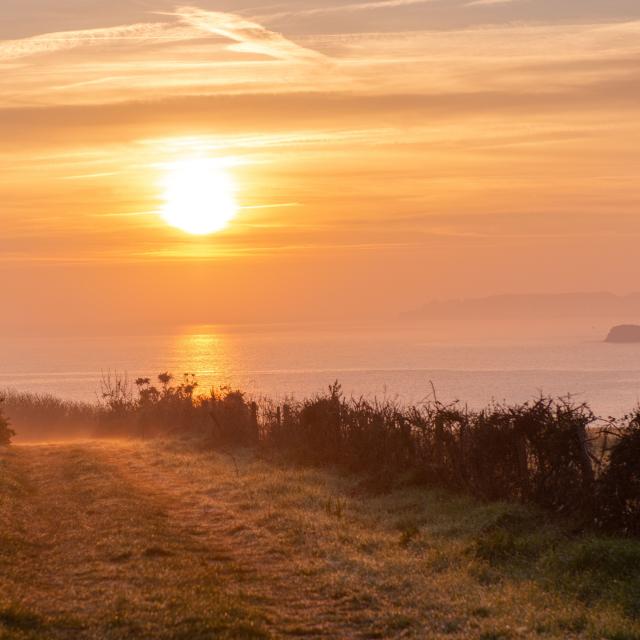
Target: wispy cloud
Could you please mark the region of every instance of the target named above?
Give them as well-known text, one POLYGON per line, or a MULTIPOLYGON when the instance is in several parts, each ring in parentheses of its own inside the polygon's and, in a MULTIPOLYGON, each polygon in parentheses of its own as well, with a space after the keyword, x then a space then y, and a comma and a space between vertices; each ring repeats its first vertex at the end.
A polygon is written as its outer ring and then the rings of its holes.
POLYGON ((175 40, 188 38, 190 34, 173 29, 169 30, 166 25, 159 23, 143 23, 137 24, 87 30, 58 32, 34 36, 17 40, 0 41, 0 61, 12 60, 42 54, 50 54, 83 46, 101 46, 119 41, 142 42, 153 40, 175 40))
POLYGON ((105 28, 58 32, 38 35, 17 40, 0 41, 0 62, 15 60, 31 56, 56 53, 80 47, 129 46, 142 44, 153 45, 174 43, 200 39, 206 34, 231 42, 224 47, 229 50, 242 53, 251 53, 278 59, 320 60, 324 57, 319 53, 298 45, 281 34, 233 13, 213 12, 185 5, 167 14, 177 19, 173 22, 144 23, 105 28))
POLYGON ((511 4, 522 1, 520 0, 474 0, 463 5, 466 7, 483 6, 491 6, 509 4, 511 4))
POLYGON ((274 20, 292 16, 304 16, 323 15, 341 13, 352 13, 364 11, 399 8, 409 6, 422 5, 437 2, 442 0, 375 0, 367 2, 340 4, 331 6, 319 7, 308 9, 285 11, 268 15, 258 16, 262 20, 274 20))
POLYGON ((83 174, 66 176, 62 176, 58 179, 65 180, 91 180, 101 178, 112 177, 118 174, 115 172, 101 172, 99 173, 83 174))
POLYGON ((170 20, 105 28, 48 33, 11 41, 0 41, 0 64, 4 72, 0 77, 0 106, 68 104, 79 101, 94 104, 120 101, 124 95, 130 99, 158 97, 158 93, 177 96, 187 93, 234 92, 250 87, 263 92, 309 89, 332 77, 329 57, 237 14, 207 11, 196 7, 182 6, 169 14, 170 20))
MULTIPOLYGON (((254 20, 231 13, 207 11, 194 6, 181 6, 165 16, 164 21, 90 30, 51 33, 18 40, 0 42, 0 64, 6 72, 0 75, 0 107, 111 103, 167 97, 257 94, 278 96, 309 92, 392 95, 456 94, 493 91, 526 92, 569 90, 607 75, 628 73, 628 65, 615 67, 615 60, 635 58, 640 22, 601 24, 558 25, 511 25, 443 31, 343 34, 299 37, 295 40, 254 20), (577 67, 571 72, 557 66, 559 62, 588 62, 584 69, 577 67), (84 49, 77 54, 67 55, 69 49, 84 49), (6 70, 19 63, 19 72, 6 70)), ((405 6, 424 0, 380 0, 308 9, 312 12, 361 10, 367 7, 405 6)), ((474 0, 470 5, 495 3, 499 0, 474 0)))
POLYGON ((212 12, 193 7, 185 6, 177 9, 173 14, 186 24, 195 28, 202 32, 207 32, 231 40, 234 44, 228 46, 231 50, 244 53, 252 53, 280 59, 307 59, 316 60, 324 58, 318 52, 307 49, 296 44, 279 33, 269 30, 260 24, 246 19, 236 14, 219 12, 212 12))

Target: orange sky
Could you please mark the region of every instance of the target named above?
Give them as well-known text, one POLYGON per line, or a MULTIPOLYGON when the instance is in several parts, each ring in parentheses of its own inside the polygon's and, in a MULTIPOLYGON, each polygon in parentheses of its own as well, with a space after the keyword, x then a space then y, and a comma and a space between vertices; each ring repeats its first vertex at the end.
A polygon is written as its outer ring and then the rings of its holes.
POLYGON ((373 2, 204 2, 187 8, 163 1, 4 0, 0 39, 0 281, 2 288, 1 329, 149 324, 385 319, 430 299, 511 292, 638 289, 640 94, 640 5, 625 0, 381 0, 373 2), (168 227, 160 217, 163 169, 175 160, 204 155, 224 162, 236 185, 239 214, 224 232, 197 238, 168 227))

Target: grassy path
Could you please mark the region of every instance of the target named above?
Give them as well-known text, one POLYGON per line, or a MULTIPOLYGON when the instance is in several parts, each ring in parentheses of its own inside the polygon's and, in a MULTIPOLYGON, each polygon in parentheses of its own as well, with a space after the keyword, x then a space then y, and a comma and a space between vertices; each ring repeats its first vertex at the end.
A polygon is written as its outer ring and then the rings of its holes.
POLYGON ((639 640, 640 626, 614 605, 580 599, 547 586, 516 564, 507 566, 481 559, 471 551, 487 525, 514 517, 513 506, 478 504, 466 499, 410 489, 379 497, 365 497, 356 480, 329 473, 284 466, 246 456, 235 459, 223 454, 194 453, 181 444, 98 443, 22 446, 0 453, 0 640, 109 638, 180 639, 295 637, 334 638, 471 638, 486 640, 513 638, 601 638, 609 640, 639 640))
POLYGON ((18 447, 5 457, 9 495, 0 505, 0 630, 0 638, 162 638, 265 637, 262 626, 246 604, 227 587, 226 576, 232 563, 219 544, 169 517, 169 499, 158 492, 146 494, 120 472, 141 451, 110 444, 18 447))

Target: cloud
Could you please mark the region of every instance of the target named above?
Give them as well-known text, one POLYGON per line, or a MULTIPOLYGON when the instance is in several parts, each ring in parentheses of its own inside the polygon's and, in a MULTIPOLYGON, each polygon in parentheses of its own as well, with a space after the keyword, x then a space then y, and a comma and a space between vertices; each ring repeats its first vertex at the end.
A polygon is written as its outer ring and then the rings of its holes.
POLYGON ((207 32, 228 39, 236 44, 228 46, 231 50, 244 53, 252 53, 285 60, 289 59, 318 60, 325 58, 321 54, 298 45, 286 38, 281 34, 267 29, 263 26, 232 13, 214 12, 203 10, 196 7, 185 6, 177 9, 173 14, 186 24, 196 28, 202 32, 207 32))
POLYGON ((320 53, 301 47, 279 33, 267 29, 263 26, 235 14, 202 10, 196 7, 183 6, 168 15, 175 17, 177 22, 144 23, 105 28, 49 33, 16 40, 0 41, 0 62, 6 62, 32 56, 57 53, 81 47, 130 46, 167 44, 194 41, 202 38, 206 33, 231 42, 224 48, 241 53, 251 53, 282 60, 320 60, 325 58, 320 53))
POLYGON ((469 2, 464 5, 465 7, 484 6, 491 6, 509 4, 521 1, 519 0, 474 0, 471 2, 469 2))
POLYGON ((0 42, 0 106, 58 105, 78 103, 101 104, 124 100, 158 98, 168 95, 224 93, 245 91, 247 87, 264 92, 310 89, 333 79, 331 60, 328 56, 292 41, 281 34, 235 14, 206 11, 195 7, 183 6, 171 13, 169 20, 96 29, 57 32, 0 42))
POLYGON ((441 0, 375 0, 367 2, 342 4, 340 5, 320 7, 304 10, 296 10, 281 12, 275 14, 260 16, 260 19, 267 20, 274 20, 292 16, 303 16, 322 15, 338 13, 351 13, 363 11, 398 8, 409 6, 428 4, 441 0))
MULTIPOLYGON (((618 79, 628 74, 640 59, 637 47, 640 22, 565 25, 511 25, 443 31, 310 35, 294 40, 253 20, 231 13, 207 11, 194 6, 182 6, 165 15, 164 22, 135 24, 110 28, 52 33, 0 43, 0 108, 63 105, 94 105, 141 101, 157 101, 184 96, 330 94, 394 96, 429 95, 436 106, 441 102, 440 96, 451 96, 451 103, 463 95, 505 95, 514 97, 573 92, 604 79, 618 79)), ((339 11, 360 10, 364 7, 402 6, 418 0, 382 0, 339 6, 339 11)), ((281 114, 298 117, 285 103, 281 114)), ((320 7, 309 11, 332 11, 332 7, 320 7)))
POLYGON ((173 30, 169 32, 165 24, 159 23, 143 23, 115 27, 76 31, 66 31, 39 35, 17 40, 0 41, 0 61, 8 61, 41 54, 50 54, 83 46, 102 46, 109 43, 128 41, 132 43, 161 39, 165 40, 170 39, 174 40, 186 38, 189 34, 173 30))

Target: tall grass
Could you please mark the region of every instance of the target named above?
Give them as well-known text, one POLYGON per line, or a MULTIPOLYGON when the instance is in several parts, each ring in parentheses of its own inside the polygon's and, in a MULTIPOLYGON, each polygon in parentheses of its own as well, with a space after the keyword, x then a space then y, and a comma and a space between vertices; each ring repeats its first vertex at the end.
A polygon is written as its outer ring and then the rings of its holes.
POLYGON ((12 426, 22 440, 66 438, 95 435, 101 410, 96 404, 64 400, 48 394, 36 394, 9 390, 2 393, 5 400, 4 404, 6 413, 11 419, 12 426))
POLYGON ((599 420, 586 404, 575 404, 569 399, 540 398, 520 405, 493 404, 481 410, 470 410, 458 404, 445 405, 435 400, 416 406, 345 397, 337 382, 328 391, 298 402, 254 402, 239 391, 228 388, 197 394, 197 380, 190 373, 177 381, 168 373, 161 373, 156 382, 144 377, 131 382, 122 376, 104 376, 98 405, 64 402, 51 397, 13 394, 6 405, 21 431, 24 420, 55 425, 90 425, 94 435, 150 437, 165 435, 197 436, 204 446, 253 446, 271 449, 306 464, 339 467, 367 475, 371 489, 385 490, 400 481, 463 491, 486 500, 507 500, 532 504, 557 513, 570 515, 582 525, 640 536, 640 408, 621 420, 599 420))

